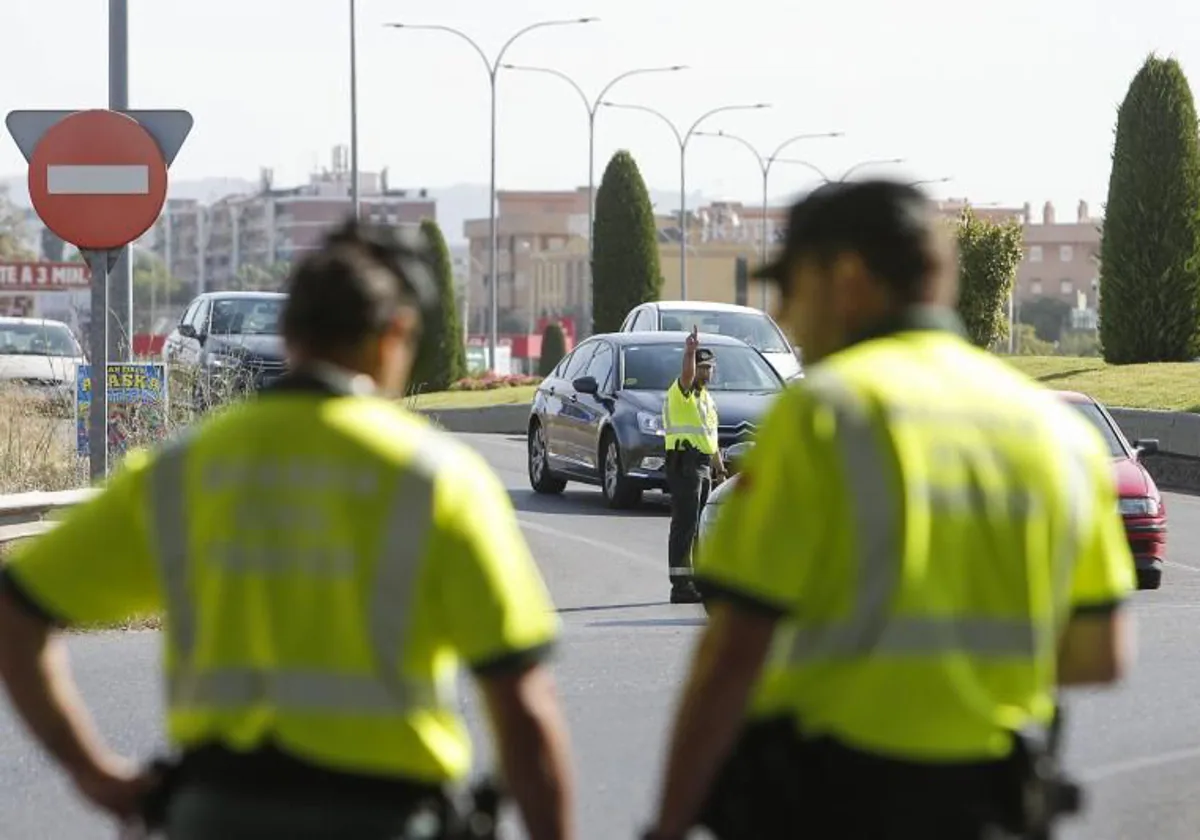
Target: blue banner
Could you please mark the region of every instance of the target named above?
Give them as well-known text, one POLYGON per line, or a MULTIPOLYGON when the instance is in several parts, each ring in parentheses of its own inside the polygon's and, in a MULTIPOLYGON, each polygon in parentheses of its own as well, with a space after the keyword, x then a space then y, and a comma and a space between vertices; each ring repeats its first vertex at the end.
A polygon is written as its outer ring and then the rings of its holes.
MULTIPOLYGON (((167 367, 161 363, 109 363, 107 369, 108 443, 111 454, 122 454, 131 442, 135 444, 148 443, 165 438, 167 414, 167 367)), ((78 369, 76 380, 77 449, 80 455, 89 455, 89 416, 92 392, 91 365, 81 365, 78 369)))

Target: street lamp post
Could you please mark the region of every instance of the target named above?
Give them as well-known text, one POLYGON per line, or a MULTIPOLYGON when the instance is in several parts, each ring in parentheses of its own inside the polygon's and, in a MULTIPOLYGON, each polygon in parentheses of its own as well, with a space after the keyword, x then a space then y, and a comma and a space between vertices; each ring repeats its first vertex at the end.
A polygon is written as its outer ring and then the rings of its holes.
POLYGON ((838 179, 831 179, 818 166, 803 160, 778 158, 779 162, 802 166, 809 169, 818 175, 824 183, 828 183, 844 181, 857 170, 870 166, 885 165, 898 165, 906 162, 904 158, 880 159, 874 159, 861 161, 848 168, 838 179))
POLYGON ((360 219, 358 140, 357 77, 357 45, 356 0, 349 0, 350 50, 350 137, 350 197, 354 219, 360 219))
POLYGON ((909 186, 916 187, 950 182, 954 180, 953 176, 946 176, 938 178, 917 180, 909 183, 909 186))
POLYGON ((756 110, 770 107, 767 103, 725 105, 710 110, 699 116, 691 125, 686 132, 681 132, 672 120, 660 111, 647 106, 606 102, 602 102, 604 106, 624 109, 641 111, 655 116, 664 122, 670 128, 676 139, 680 149, 680 268, 681 298, 687 301, 687 274, 686 261, 687 251, 686 186, 686 152, 688 143, 704 121, 720 113, 739 110, 756 110))
POLYGON ((594 146, 596 117, 605 95, 620 82, 633 76, 665 72, 675 72, 687 69, 685 65, 633 69, 618 75, 610 80, 600 91, 594 99, 590 99, 580 85, 569 75, 553 68, 505 64, 505 69, 548 74, 567 82, 581 98, 587 112, 588 120, 588 268, 587 288, 584 297, 584 337, 590 335, 593 327, 593 287, 592 283, 594 230, 594 146))
MULTIPOLYGON (((782 142, 769 156, 765 156, 749 141, 739 136, 722 131, 714 132, 697 131, 695 135, 700 136, 723 138, 737 142, 750 150, 757 160, 762 176, 762 193, 760 247, 760 260, 762 264, 766 263, 768 256, 767 219, 769 209, 769 177, 772 166, 787 147, 802 140, 844 137, 843 132, 832 132, 796 135, 782 142)), ((767 305, 767 287, 765 282, 762 286, 762 307, 765 311, 767 305)))
POLYGON ((503 66, 503 57, 514 42, 524 35, 538 29, 596 22, 599 18, 586 17, 573 19, 540 21, 526 26, 513 34, 504 43, 494 58, 490 58, 480 45, 466 33, 456 28, 444 25, 393 23, 384 25, 390 28, 435 31, 451 34, 467 42, 474 50, 483 62, 488 75, 490 95, 490 120, 489 259, 488 272, 490 312, 489 337, 489 368, 495 372, 497 365, 498 319, 498 285, 496 273, 498 260, 499 242, 497 221, 496 174, 497 152, 497 80, 499 71, 503 66))

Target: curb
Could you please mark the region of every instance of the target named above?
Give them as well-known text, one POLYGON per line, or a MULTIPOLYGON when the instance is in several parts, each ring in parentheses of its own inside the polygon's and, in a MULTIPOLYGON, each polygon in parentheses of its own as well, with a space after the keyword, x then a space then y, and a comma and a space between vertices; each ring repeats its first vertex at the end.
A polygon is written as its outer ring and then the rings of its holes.
MULTIPOLYGON (((1142 459, 1145 465, 1161 488, 1200 494, 1200 414, 1117 408, 1110 408, 1109 412, 1130 442, 1140 439, 1159 439, 1161 453, 1142 459)), ((424 415, 447 431, 454 433, 522 435, 526 433, 531 405, 526 403, 470 408, 444 409, 417 409, 424 415)))

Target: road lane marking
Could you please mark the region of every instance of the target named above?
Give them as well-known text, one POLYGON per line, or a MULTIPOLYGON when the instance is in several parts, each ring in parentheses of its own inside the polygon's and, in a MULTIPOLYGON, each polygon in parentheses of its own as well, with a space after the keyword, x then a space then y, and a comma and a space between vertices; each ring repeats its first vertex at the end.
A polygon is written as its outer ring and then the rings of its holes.
POLYGON ((576 534, 529 520, 518 516, 518 521, 521 526, 530 530, 561 539, 569 540, 615 554, 641 564, 649 565, 655 562, 644 556, 604 541, 594 539, 576 534))
POLYGON ((1195 572, 1200 573, 1200 567, 1198 567, 1182 563, 1178 561, 1170 560, 1165 561, 1167 565, 1195 572))
POLYGON ((1090 783, 1109 780, 1114 777, 1140 771, 1191 760, 1200 759, 1200 746, 1184 749, 1174 750, 1140 758, 1103 765, 1090 771, 1084 771, 1079 774, 1082 781, 1090 783))

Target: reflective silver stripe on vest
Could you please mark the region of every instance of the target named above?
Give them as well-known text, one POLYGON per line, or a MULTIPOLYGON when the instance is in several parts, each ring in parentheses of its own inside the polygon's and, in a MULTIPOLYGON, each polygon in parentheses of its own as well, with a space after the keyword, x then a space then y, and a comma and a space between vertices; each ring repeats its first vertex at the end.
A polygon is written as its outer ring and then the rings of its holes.
POLYGON ((237 709, 264 703, 291 710, 321 710, 337 713, 373 712, 392 713, 454 705, 454 680, 438 686, 405 678, 401 667, 413 615, 411 608, 414 584, 424 556, 433 518, 436 468, 441 444, 435 440, 423 441, 413 462, 396 480, 391 513, 384 531, 368 620, 368 632, 376 665, 375 674, 365 675, 305 670, 268 671, 249 668, 216 668, 197 671, 194 660, 198 628, 195 602, 189 580, 189 542, 185 472, 190 440, 184 439, 162 451, 150 469, 149 484, 155 543, 161 568, 168 627, 176 663, 167 676, 167 697, 172 709, 237 709))
MULTIPOLYGON (((935 655, 941 653, 964 652, 982 656, 1031 656, 1040 642, 1031 619, 1000 619, 982 616, 908 617, 891 614, 903 564, 903 512, 893 477, 892 460, 873 423, 865 402, 829 370, 811 374, 805 384, 836 414, 838 440, 857 545, 858 579, 854 603, 848 617, 826 624, 782 627, 774 648, 774 655, 796 664, 819 659, 856 657, 874 653, 902 655, 935 655)), ((926 499, 935 506, 941 500, 935 495, 926 499)), ((930 489, 917 485, 916 493, 930 489)))

